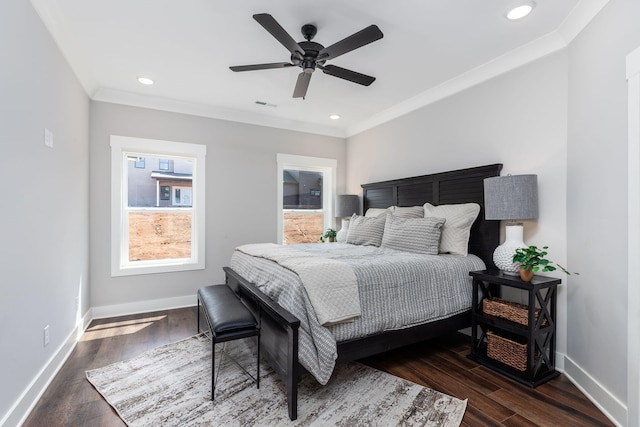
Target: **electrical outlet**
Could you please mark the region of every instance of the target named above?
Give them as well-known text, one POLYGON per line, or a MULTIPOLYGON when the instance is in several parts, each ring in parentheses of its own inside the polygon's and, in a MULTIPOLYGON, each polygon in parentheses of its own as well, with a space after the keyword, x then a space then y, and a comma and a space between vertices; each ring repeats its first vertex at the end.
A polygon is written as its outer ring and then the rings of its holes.
POLYGON ((45 146, 50 147, 48 148, 53 148, 53 134, 49 129, 45 128, 44 131, 44 142, 45 146))
POLYGON ((45 347, 49 344, 50 340, 50 326, 48 325, 44 327, 43 335, 44 341, 44 345, 45 347))

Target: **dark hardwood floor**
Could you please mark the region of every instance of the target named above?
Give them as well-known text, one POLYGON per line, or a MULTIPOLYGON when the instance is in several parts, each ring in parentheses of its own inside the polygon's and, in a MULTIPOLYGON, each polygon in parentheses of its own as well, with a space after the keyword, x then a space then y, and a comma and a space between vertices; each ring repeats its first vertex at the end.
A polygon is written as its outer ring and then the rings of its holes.
MULTIPOLYGON (((459 334, 407 347, 363 360, 368 365, 462 399, 469 399, 462 426, 612 426, 611 422, 562 375, 535 389, 530 389, 477 364, 466 357, 469 352, 468 337, 459 334)), ((121 426, 125 425, 85 378, 85 370, 104 366, 117 361, 128 359, 149 349, 192 336, 196 331, 196 308, 193 307, 93 321, 67 361, 45 392, 24 424, 25 427, 42 426, 121 426)))

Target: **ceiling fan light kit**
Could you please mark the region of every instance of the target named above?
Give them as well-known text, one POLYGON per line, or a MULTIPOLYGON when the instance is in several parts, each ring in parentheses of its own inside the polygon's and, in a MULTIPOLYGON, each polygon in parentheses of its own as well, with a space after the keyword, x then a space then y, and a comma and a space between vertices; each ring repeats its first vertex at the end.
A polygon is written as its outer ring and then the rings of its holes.
POLYGON ((290 62, 269 63, 239 66, 230 66, 231 70, 236 72, 280 68, 299 67, 303 70, 299 75, 293 93, 294 98, 305 98, 312 75, 316 69, 320 69, 326 74, 359 84, 368 86, 375 81, 374 77, 333 65, 325 65, 326 61, 334 59, 344 54, 373 42, 382 38, 384 33, 375 25, 371 25, 327 47, 315 42, 311 41, 317 32, 317 28, 311 24, 304 24, 301 29, 304 40, 297 43, 271 15, 264 13, 252 16, 262 26, 291 53, 290 62))

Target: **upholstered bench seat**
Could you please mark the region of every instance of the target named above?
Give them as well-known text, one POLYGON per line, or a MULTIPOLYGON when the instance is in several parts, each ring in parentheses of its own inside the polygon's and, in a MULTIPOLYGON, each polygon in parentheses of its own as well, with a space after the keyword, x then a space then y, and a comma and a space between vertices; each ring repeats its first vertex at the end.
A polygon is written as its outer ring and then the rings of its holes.
POLYGON ((257 337, 257 365, 255 381, 259 389, 260 365, 260 357, 259 326, 252 314, 241 301, 239 297, 225 284, 205 286, 198 290, 198 332, 200 332, 200 311, 202 307, 212 338, 212 386, 211 399, 214 400, 215 390, 215 344, 253 336, 257 337))

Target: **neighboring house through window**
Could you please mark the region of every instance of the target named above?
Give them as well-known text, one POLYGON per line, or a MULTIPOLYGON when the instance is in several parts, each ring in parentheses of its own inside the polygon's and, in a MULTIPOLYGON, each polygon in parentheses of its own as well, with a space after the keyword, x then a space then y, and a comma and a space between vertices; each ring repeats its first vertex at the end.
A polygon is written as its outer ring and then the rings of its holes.
POLYGON ((117 136, 111 136, 112 165, 111 224, 111 254, 112 276, 116 276, 203 269, 205 257, 205 218, 204 214, 205 200, 205 164, 206 146, 202 145, 117 136), (151 170, 156 164, 159 170, 151 170), (141 158, 144 166, 139 167, 141 158))
POLYGON ((326 229, 334 226, 333 209, 333 202, 335 195, 335 181, 337 160, 333 159, 277 154, 278 172, 278 227, 278 242, 285 244, 307 243, 318 242, 326 229))

